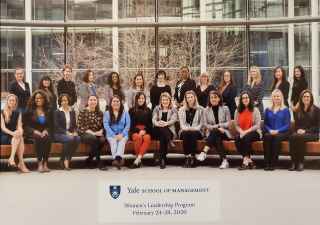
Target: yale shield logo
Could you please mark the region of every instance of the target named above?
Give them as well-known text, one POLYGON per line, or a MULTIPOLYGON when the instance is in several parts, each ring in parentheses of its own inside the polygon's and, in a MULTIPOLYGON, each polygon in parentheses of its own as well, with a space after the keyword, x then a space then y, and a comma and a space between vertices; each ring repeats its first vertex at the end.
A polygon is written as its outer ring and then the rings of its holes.
POLYGON ((119 185, 110 185, 109 188, 109 192, 110 194, 113 199, 117 199, 120 195, 121 191, 121 186, 119 185))

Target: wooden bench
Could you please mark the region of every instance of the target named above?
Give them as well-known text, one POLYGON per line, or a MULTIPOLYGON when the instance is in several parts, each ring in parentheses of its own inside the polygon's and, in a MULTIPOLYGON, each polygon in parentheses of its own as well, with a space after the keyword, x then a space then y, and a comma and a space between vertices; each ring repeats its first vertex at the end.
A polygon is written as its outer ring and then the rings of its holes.
MULTIPOLYGON (((306 156, 320 156, 320 141, 315 142, 308 142, 307 145, 306 156)), ((224 141, 223 144, 226 150, 229 155, 238 155, 235 145, 234 141, 224 141)), ((263 141, 257 141, 252 144, 253 152, 254 155, 263 155, 263 141)), ((89 152, 89 147, 85 144, 81 144, 77 150, 73 156, 88 156, 89 152)), ((58 143, 53 143, 50 154, 51 157, 60 156, 62 149, 62 144, 58 143)), ((9 158, 11 150, 11 145, 1 145, 0 154, 0 158, 9 158)), ((35 153, 33 149, 33 144, 25 144, 25 158, 34 158, 36 157, 35 153)), ((170 149, 169 153, 174 153, 183 154, 183 144, 181 140, 175 140, 176 147, 174 149, 170 149)), ((280 155, 289 155, 289 143, 285 140, 282 144, 280 155)), ((128 141, 126 145, 125 154, 134 154, 134 149, 132 141, 128 141)), ((152 153, 160 147, 159 141, 152 140, 150 148, 148 153, 152 153)), ((202 140, 197 142, 197 152, 200 152, 203 148, 205 144, 205 140, 202 140)), ((109 147, 106 145, 102 152, 102 155, 110 155, 111 153, 109 147)), ((214 150, 210 150, 209 154, 217 154, 214 150)))

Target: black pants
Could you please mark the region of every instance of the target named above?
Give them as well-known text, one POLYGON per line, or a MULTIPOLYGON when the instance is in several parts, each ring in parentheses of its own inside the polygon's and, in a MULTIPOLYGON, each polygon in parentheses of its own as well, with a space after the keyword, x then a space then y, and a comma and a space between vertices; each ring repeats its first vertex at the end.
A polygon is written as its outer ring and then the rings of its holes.
POLYGON ((91 150, 89 154, 89 158, 94 158, 95 156, 97 160, 100 160, 101 150, 105 143, 105 138, 102 136, 97 136, 90 134, 86 133, 82 135, 81 136, 81 142, 85 143, 91 146, 91 150))
POLYGON ((264 158, 265 164, 267 166, 274 166, 276 163, 277 162, 281 147, 281 142, 287 140, 289 136, 289 132, 285 132, 287 133, 279 133, 275 135, 271 135, 270 133, 265 133, 263 137, 264 158))
POLYGON ((183 140, 183 144, 184 154, 187 155, 192 154, 190 155, 195 156, 197 149, 197 140, 199 140, 203 137, 202 136, 200 132, 201 131, 184 131, 180 134, 180 138, 183 140))
POLYGON ((55 140, 61 143, 63 143, 63 149, 60 160, 61 158, 62 162, 64 160, 68 160, 70 161, 74 152, 76 151, 80 143, 80 137, 78 136, 73 136, 65 134, 55 134, 55 140))
POLYGON ((166 160, 167 150, 168 152, 168 146, 169 142, 173 139, 173 134, 171 130, 167 127, 156 127, 154 130, 155 137, 160 141, 160 149, 159 151, 160 159, 162 159, 166 160))
POLYGON ((258 132, 256 131, 252 131, 254 132, 250 132, 243 137, 241 139, 240 136, 237 136, 235 140, 235 144, 238 152, 244 157, 245 156, 250 156, 252 151, 252 142, 260 140, 260 137, 258 132))
POLYGON ((210 133, 206 141, 207 145, 212 148, 213 147, 215 147, 221 159, 225 159, 226 157, 226 152, 223 146, 223 140, 229 140, 229 139, 225 133, 221 133, 218 129, 213 129, 210 133))
POLYGON ((37 136, 32 137, 34 138, 34 146, 38 161, 48 161, 49 155, 51 148, 52 139, 51 139, 50 135, 48 136, 43 137, 37 136))
POLYGON ((290 155, 291 155, 292 162, 296 164, 301 163, 303 163, 306 149, 306 142, 317 141, 318 139, 318 135, 316 134, 301 134, 293 133, 289 138, 290 155))

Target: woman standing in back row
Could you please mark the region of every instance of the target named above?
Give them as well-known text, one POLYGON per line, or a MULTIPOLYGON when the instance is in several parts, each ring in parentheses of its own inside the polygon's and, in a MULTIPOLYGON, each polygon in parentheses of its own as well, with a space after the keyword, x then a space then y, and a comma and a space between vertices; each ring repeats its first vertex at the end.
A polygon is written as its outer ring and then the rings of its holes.
POLYGON ((264 111, 263 102, 264 91, 261 73, 259 68, 255 66, 251 66, 249 71, 247 84, 246 85, 244 88, 244 90, 249 92, 249 93, 252 98, 251 101, 252 99, 253 106, 258 108, 261 116, 263 116, 264 111))
POLYGON ((235 85, 230 71, 226 70, 223 74, 222 77, 218 90, 222 98, 223 103, 229 108, 231 114, 231 118, 233 119, 236 108, 236 104, 235 99, 237 95, 237 88, 235 85))

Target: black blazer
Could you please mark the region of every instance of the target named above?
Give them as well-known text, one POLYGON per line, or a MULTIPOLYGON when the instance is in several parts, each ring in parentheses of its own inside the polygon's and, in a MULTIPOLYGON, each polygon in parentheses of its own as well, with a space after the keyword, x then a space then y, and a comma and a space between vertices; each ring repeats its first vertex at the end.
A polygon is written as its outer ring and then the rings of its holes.
POLYGON ((27 138, 32 138, 34 130, 37 130, 41 132, 44 130, 47 130, 50 136, 52 135, 53 127, 53 118, 52 111, 50 110, 46 112, 45 113, 46 122, 43 124, 38 123, 37 118, 35 111, 36 110, 28 110, 23 114, 22 118, 24 130, 26 132, 24 132, 27 138))
POLYGON ((295 131, 299 130, 297 129, 302 129, 306 130, 306 133, 318 136, 320 131, 320 109, 314 105, 313 105, 310 111, 306 112, 299 112, 299 111, 294 113, 295 127, 295 131))
MULTIPOLYGON (((56 134, 66 134, 67 131, 66 126, 66 120, 65 113, 62 111, 58 109, 54 113, 55 133, 56 134)), ((71 110, 70 113, 70 127, 68 131, 70 132, 74 132, 77 130, 76 119, 76 115, 74 110, 71 110)))
POLYGON ((227 107, 228 105, 228 107, 230 111, 232 120, 234 118, 234 114, 236 109, 236 106, 235 99, 237 95, 237 90, 236 86, 229 84, 224 90, 221 94, 224 102, 227 107))
POLYGON ((179 102, 177 103, 181 103, 182 102, 184 98, 185 92, 191 90, 196 91, 196 83, 192 78, 191 80, 190 78, 186 80, 182 86, 180 92, 180 96, 178 96, 178 84, 182 82, 183 81, 178 81, 175 88, 174 98, 179 102))
MULTIPOLYGON (((278 88, 282 93, 284 98, 284 102, 287 107, 289 106, 288 102, 288 98, 290 86, 290 83, 287 81, 283 82, 282 81, 278 88)), ((272 92, 275 88, 275 85, 272 89, 272 92)))
POLYGON ((196 91, 198 102, 201 106, 205 108, 206 107, 208 103, 209 93, 210 91, 215 90, 215 87, 212 85, 210 85, 203 91, 202 92, 199 84, 196 88, 196 91))
POLYGON ((18 108, 23 108, 24 110, 27 106, 27 104, 31 94, 30 92, 30 88, 28 83, 24 81, 26 89, 24 91, 22 88, 15 79, 14 81, 10 83, 9 88, 9 92, 16 95, 18 98, 18 108))

